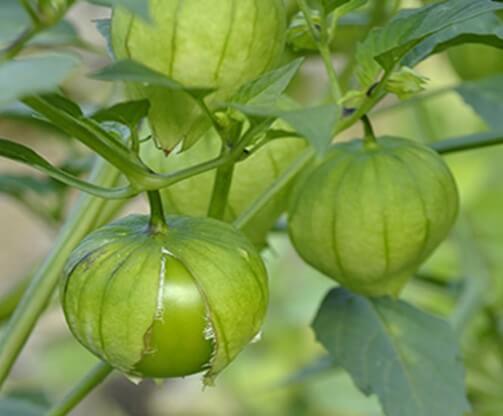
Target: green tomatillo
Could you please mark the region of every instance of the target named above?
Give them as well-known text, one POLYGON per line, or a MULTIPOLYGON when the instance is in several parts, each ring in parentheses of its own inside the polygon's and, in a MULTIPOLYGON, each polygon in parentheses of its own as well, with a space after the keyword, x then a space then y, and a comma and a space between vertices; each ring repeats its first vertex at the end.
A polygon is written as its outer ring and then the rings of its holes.
MULTIPOLYGON (((246 209, 279 177, 307 146, 306 141, 298 138, 286 138, 273 140, 263 146, 243 161, 236 164, 224 219, 229 222, 233 221, 246 209)), ((189 178, 161 191, 162 202, 167 213, 203 217, 207 215, 215 179, 215 170, 189 178)), ((156 172, 165 173, 171 172, 205 162, 218 156, 220 151, 221 141, 215 132, 209 132, 205 137, 191 148, 181 153, 171 153, 168 157, 151 142, 142 146, 142 158, 148 166, 156 172)), ((277 194, 261 209, 257 212, 243 230, 249 239, 258 247, 264 246, 266 242, 266 236, 281 214, 286 210, 291 186, 287 186, 277 194)))
MULTIPOLYGON (((149 24, 122 8, 114 10, 112 22, 112 41, 114 53, 118 59, 129 58, 140 62, 188 87, 212 88, 217 91, 205 100, 211 110, 218 101, 227 100, 244 83, 256 78, 274 66, 282 55, 286 28, 286 11, 282 0, 150 0, 150 9, 154 22, 149 24)), ((192 145, 210 126, 209 119, 199 107, 194 99, 184 92, 170 90, 138 84, 129 84, 127 90, 132 98, 148 98, 151 104, 149 118, 155 139, 162 148, 169 150, 183 140, 186 148, 192 145)))
POLYGON ((184 217, 167 217, 167 228, 161 230, 151 227, 147 216, 132 215, 101 228, 91 234, 75 249, 66 265, 61 290, 62 305, 71 331, 84 346, 115 368, 133 377, 152 378, 178 377, 206 371, 205 382, 210 383, 259 332, 264 318, 268 301, 267 275, 262 259, 248 240, 230 225, 215 220, 184 217))
POLYGON ((392 295, 396 296, 420 265, 446 237, 457 217, 459 201, 457 188, 451 172, 437 153, 425 146, 406 139, 391 137, 383 137, 374 142, 357 140, 335 146, 324 161, 300 178, 292 197, 289 209, 289 234, 296 249, 305 261, 349 289, 369 296, 392 295))

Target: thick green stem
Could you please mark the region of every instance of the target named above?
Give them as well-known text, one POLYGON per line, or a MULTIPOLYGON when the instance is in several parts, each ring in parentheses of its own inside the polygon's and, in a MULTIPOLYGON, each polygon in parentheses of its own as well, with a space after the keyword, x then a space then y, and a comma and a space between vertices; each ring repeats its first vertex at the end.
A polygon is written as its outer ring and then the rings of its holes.
POLYGON ((147 194, 151 211, 150 218, 150 228, 153 233, 157 233, 164 232, 168 229, 163 208, 162 202, 159 191, 149 191, 147 194))
MULTIPOLYGON (((218 167, 209 208, 207 216, 218 219, 223 219, 225 214, 234 171, 234 165, 242 155, 247 146, 256 136, 264 131, 271 124, 267 121, 249 128, 249 129, 240 140, 229 149, 225 143, 223 143, 221 153, 219 157, 223 162, 218 167)), ((237 142, 232 137, 230 143, 237 142)))
POLYGON ((62 401, 49 410, 46 416, 66 416, 97 386, 102 383, 113 370, 107 363, 101 362, 94 367, 80 382, 80 383, 65 396, 62 401))
MULTIPOLYGON (((209 217, 222 220, 225 215, 225 211, 228 203, 228 199, 232 183, 234 168, 234 163, 229 163, 222 166, 217 170, 210 203, 208 211, 208 215, 209 217)), ((225 143, 222 146, 222 156, 228 152, 225 143)))
MULTIPOLYGON (((105 205, 107 201, 86 195, 81 196, 69 219, 61 231, 50 253, 35 275, 5 330, 0 341, 0 386, 2 386, 22 348, 26 342, 33 328, 51 297, 55 289, 65 262, 73 249, 89 231, 105 205)), ((107 163, 99 161, 93 171, 93 182, 106 186, 113 185, 119 176, 119 172, 107 163)))

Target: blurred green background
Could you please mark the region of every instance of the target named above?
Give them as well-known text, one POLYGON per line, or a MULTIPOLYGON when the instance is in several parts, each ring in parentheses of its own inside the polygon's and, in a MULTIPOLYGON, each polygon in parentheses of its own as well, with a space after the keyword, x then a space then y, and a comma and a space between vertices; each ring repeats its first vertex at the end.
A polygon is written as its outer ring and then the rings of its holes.
MULTIPOLYGON (((334 283, 302 263, 293 250, 284 232, 280 230, 272 234, 265 255, 270 272, 271 296, 270 310, 260 341, 248 347, 217 381, 217 386, 203 390, 199 377, 156 383, 148 381, 137 386, 117 373, 88 397, 72 415, 188 416, 205 415, 377 416, 382 415, 375 399, 365 397, 356 390, 348 376, 329 363, 309 326, 323 296, 334 283)), ((503 416, 503 191, 502 182, 503 146, 446 156, 460 187, 463 209, 459 223, 452 235, 426 264, 404 293, 404 298, 425 309, 442 316, 449 317, 458 298, 465 275, 476 280, 487 294, 482 310, 471 322, 462 339, 469 391, 476 416, 503 416)), ((2 159, 0 168, 0 293, 6 293, 35 268, 37 263, 49 250, 62 218, 75 197, 74 191, 64 196, 42 177, 32 192, 19 194, 8 186, 9 175, 35 175, 30 171, 2 159)), ((47 313, 43 316, 16 366, 8 386, 9 397, 29 397, 35 405, 58 399, 92 367, 97 360, 71 337, 55 297, 47 313)), ((403 136, 427 143, 486 130, 485 124, 455 92, 448 92, 403 103, 391 96, 371 115, 377 133, 403 136)), ((79 50, 85 64, 64 87, 65 92, 88 108, 109 103, 121 93, 104 84, 86 79, 84 75, 106 64, 105 44, 91 20, 108 16, 106 9, 80 4, 67 17, 82 38, 79 50)), ((0 136, 10 137, 33 147, 52 161, 64 163, 69 157, 80 162, 74 169, 86 169, 87 155, 85 150, 36 120, 27 121, 17 107, 8 113, 0 114, 0 136)), ((478 53, 461 53, 454 59, 446 53, 434 56, 417 68, 418 72, 429 78, 428 92, 461 83, 459 66, 473 65, 478 53)), ((291 94, 304 102, 313 102, 324 94, 326 80, 321 62, 314 57, 308 59, 291 89, 291 94)), ((336 47, 335 64, 341 68, 346 65, 362 30, 358 15, 341 27, 336 47)), ((74 32, 60 32, 61 48, 75 48, 74 32)), ((128 204, 126 211, 146 211, 145 202, 139 199, 128 204)), ((356 137, 361 133, 357 126, 342 139, 356 137)), ((496 64, 503 64, 503 52, 497 52, 496 64)), ((420 2, 406 1, 401 6, 417 6, 420 2)))

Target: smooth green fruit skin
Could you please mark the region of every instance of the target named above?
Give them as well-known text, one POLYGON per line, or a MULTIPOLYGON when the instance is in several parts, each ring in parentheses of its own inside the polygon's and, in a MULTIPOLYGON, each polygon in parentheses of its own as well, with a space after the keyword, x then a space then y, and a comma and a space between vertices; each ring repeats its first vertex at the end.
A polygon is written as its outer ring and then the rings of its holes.
MULTIPOLYGON (((236 165, 229 197, 229 202, 225 215, 225 221, 231 222, 254 202, 287 168, 300 154, 307 146, 305 140, 295 138, 276 139, 261 148, 245 160, 236 165)), ((215 170, 185 180, 161 191, 162 202, 167 213, 199 217, 203 217, 207 214, 215 177, 215 170)), ((205 138, 186 151, 178 154, 174 153, 167 156, 156 148, 153 143, 145 144, 142 150, 142 158, 148 166, 156 172, 167 173, 205 162, 218 156, 221 142, 216 134, 209 132, 205 138)), ((279 193, 257 212, 243 231, 248 238, 258 247, 264 247, 267 235, 282 213, 286 211, 291 186, 286 186, 284 190, 279 193)))
POLYGON ((297 251, 306 262, 349 289, 368 296, 397 295, 408 280, 421 264, 447 236, 457 217, 459 202, 458 191, 452 174, 439 155, 426 146, 401 138, 383 137, 373 146, 365 145, 361 139, 335 146, 325 161, 300 178, 292 197, 289 209, 289 235, 297 251))
MULTIPOLYGON (((218 101, 226 101, 244 83, 254 79, 273 67, 279 60, 283 51, 286 29, 286 12, 283 0, 150 0, 150 7, 155 23, 150 25, 123 9, 115 9, 112 21, 112 46, 117 59, 130 58, 166 75, 188 87, 208 87, 218 90, 206 101, 211 108, 218 101)), ((171 149, 183 139, 186 147, 192 145, 209 127, 209 122, 193 99, 183 92, 175 92, 156 87, 150 87, 137 84, 130 84, 127 91, 131 98, 149 98, 151 105, 149 119, 157 142, 165 149, 171 149)))
POLYGON ((265 315, 268 299, 267 276, 263 262, 251 243, 230 225, 215 220, 184 217, 168 217, 168 230, 164 232, 152 232, 147 216, 133 215, 101 228, 90 235, 75 249, 67 263, 62 283, 61 296, 66 319, 72 332, 85 347, 114 367, 131 376, 154 378, 178 377, 206 371, 206 381, 210 383, 258 333, 265 315))

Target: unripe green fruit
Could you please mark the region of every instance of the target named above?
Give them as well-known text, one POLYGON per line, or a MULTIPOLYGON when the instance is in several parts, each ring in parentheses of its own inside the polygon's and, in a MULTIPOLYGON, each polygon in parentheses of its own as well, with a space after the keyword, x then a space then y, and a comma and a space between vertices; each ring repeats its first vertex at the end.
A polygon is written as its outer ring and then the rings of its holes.
MULTIPOLYGON (((130 58, 166 75, 188 87, 210 87, 218 90, 206 100, 211 108, 216 102, 228 99, 244 83, 256 78, 271 68, 282 55, 286 26, 286 11, 282 0, 150 0, 151 13, 155 22, 150 25, 123 9, 115 9, 112 21, 112 44, 117 59, 130 58)), ((155 87, 132 84, 127 88, 131 98, 149 98, 151 105, 149 119, 157 142, 165 149, 171 149, 182 140, 189 146, 209 128, 209 121, 192 98, 182 92, 175 92, 155 87)))
MULTIPOLYGON (((224 218, 227 222, 231 222, 253 203, 272 183, 300 154, 306 147, 305 140, 295 138, 276 139, 261 148, 245 160, 236 164, 229 196, 229 202, 224 218)), ((160 191, 166 213, 203 217, 207 215, 215 177, 215 170, 195 176, 160 191)), ((216 134, 210 132, 192 148, 179 154, 173 153, 167 156, 156 148, 152 143, 145 144, 142 149, 142 158, 149 167, 157 172, 166 173, 196 165, 217 157, 220 151, 221 142, 216 134)), ((284 190, 271 199, 262 209, 258 211, 243 231, 256 246, 261 247, 265 245, 267 234, 287 207, 288 197, 291 187, 287 186, 284 190)))
POLYGON ((69 327, 78 340, 91 351, 114 367, 131 376, 156 378, 175 377, 206 371, 206 381, 210 382, 259 332, 265 315, 268 299, 267 276, 263 262, 251 243, 230 225, 215 220, 184 217, 168 217, 166 231, 154 231, 149 225, 149 217, 136 215, 125 218, 101 228, 88 236, 75 250, 66 264, 62 286, 62 304, 69 327))
POLYGON ((420 265, 446 237, 456 219, 459 202, 457 187, 450 171, 439 155, 426 146, 404 139, 392 137, 384 137, 377 140, 377 144, 370 145, 358 140, 335 146, 325 161, 301 178, 292 197, 289 212, 289 233, 294 246, 305 261, 349 289, 369 296, 396 295, 420 265))

